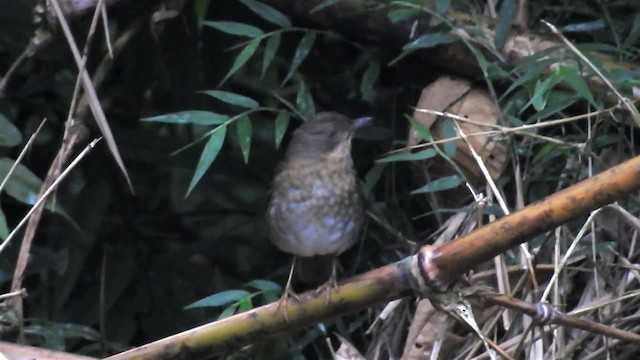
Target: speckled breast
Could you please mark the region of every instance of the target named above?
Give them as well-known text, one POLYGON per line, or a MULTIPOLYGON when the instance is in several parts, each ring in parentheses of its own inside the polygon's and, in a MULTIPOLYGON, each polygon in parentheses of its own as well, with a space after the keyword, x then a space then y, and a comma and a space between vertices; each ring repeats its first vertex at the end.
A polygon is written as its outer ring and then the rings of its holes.
POLYGON ((315 163, 297 167, 292 166, 278 174, 275 179, 273 193, 268 210, 268 218, 271 241, 282 250, 295 255, 308 257, 320 255, 339 254, 351 247, 357 241, 363 220, 363 202, 350 159, 339 164, 315 163))

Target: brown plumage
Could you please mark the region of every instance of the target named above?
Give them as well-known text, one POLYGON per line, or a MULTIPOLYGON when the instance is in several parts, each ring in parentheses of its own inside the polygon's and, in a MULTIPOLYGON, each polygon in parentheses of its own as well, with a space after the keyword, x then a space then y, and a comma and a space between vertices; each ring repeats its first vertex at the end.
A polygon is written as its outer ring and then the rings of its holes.
MULTIPOLYGON (((271 240, 279 249, 292 254, 301 260, 302 280, 325 280, 329 273, 324 271, 321 264, 327 260, 333 261, 328 285, 335 285, 335 257, 356 244, 364 219, 363 201, 350 152, 352 136, 357 129, 369 123, 371 118, 361 118, 353 121, 343 115, 333 112, 324 112, 318 114, 298 128, 294 133, 284 159, 278 169, 274 180, 272 195, 268 209, 268 220, 271 240), (313 258, 310 266, 304 266, 304 258, 313 258)), ((291 273, 283 297, 293 294, 290 287, 291 273)))

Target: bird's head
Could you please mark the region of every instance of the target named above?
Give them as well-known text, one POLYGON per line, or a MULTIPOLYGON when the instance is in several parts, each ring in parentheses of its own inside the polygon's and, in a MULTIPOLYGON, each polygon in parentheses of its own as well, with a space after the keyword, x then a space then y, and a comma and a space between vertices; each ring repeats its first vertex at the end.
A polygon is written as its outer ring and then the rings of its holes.
POLYGON ((303 158, 310 159, 333 158, 342 158, 350 156, 351 142, 353 135, 355 131, 371 123, 372 117, 364 117, 353 120, 337 112, 322 112, 317 114, 298 128, 294 133, 287 151, 287 158, 303 158))

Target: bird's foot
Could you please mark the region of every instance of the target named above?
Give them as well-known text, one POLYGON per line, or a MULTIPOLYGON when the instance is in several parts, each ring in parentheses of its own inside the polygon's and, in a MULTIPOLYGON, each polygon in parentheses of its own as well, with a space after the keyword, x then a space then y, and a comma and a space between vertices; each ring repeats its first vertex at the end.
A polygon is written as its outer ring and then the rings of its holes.
POLYGON ((300 297, 292 290, 290 286, 287 286, 284 291, 278 302, 277 308, 279 311, 282 306, 282 311, 287 322, 289 321, 288 316, 288 305, 289 299, 293 298, 296 302, 300 302, 300 297))
POLYGON ((329 280, 322 285, 316 289, 316 296, 320 295, 321 293, 325 292, 325 303, 328 304, 330 299, 331 293, 333 291, 337 290, 338 286, 336 277, 335 276, 331 276, 329 280))

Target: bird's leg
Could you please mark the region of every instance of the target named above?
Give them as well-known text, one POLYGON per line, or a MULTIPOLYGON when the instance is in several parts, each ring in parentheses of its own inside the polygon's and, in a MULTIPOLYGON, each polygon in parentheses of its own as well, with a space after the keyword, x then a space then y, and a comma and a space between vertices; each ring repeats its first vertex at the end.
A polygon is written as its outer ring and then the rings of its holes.
POLYGON ((278 309, 284 304, 284 312, 285 318, 288 322, 287 310, 286 308, 290 297, 300 301, 299 297, 292 289, 291 283, 295 267, 296 261, 296 257, 294 256, 292 264, 286 285, 282 295, 278 302, 278 309))
POLYGON ((327 281, 316 290, 317 295, 326 290, 326 303, 329 303, 330 295, 331 291, 337 289, 338 285, 337 284, 337 277, 336 273, 337 263, 337 256, 332 256, 332 269, 330 277, 327 281))

